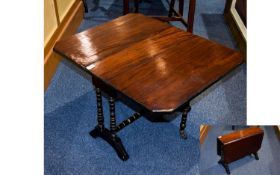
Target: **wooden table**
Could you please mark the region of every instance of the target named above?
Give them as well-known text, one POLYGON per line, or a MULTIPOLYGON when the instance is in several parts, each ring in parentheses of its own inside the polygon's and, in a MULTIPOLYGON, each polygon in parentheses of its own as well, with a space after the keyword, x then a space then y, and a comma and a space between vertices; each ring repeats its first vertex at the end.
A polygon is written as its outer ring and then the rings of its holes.
POLYGON ((67 58, 92 75, 93 84, 96 88, 98 119, 98 124, 91 134, 94 137, 101 137, 110 143, 122 160, 128 160, 128 155, 124 148, 120 139, 116 134, 117 132, 143 115, 155 118, 164 114, 176 111, 182 111, 182 118, 180 126, 180 134, 183 138, 187 138, 184 130, 186 126, 187 113, 190 111, 189 101, 218 80, 230 71, 242 63, 243 59, 241 58, 240 53, 200 37, 184 31, 155 19, 139 14, 128 14, 112 21, 90 29, 67 38, 56 43, 54 50, 67 58), (115 107, 114 103, 115 99, 119 99, 137 112, 117 126, 115 116, 115 107), (101 91, 105 93, 109 96, 110 111, 110 130, 104 127, 104 121, 102 105, 101 91))
POLYGON ((228 164, 250 154, 254 154, 256 160, 260 160, 257 153, 261 147, 262 142, 264 134, 263 130, 261 128, 257 127, 251 127, 249 128, 248 128, 233 132, 220 136, 217 139, 217 153, 220 157, 221 155, 221 160, 218 162, 223 165, 228 175, 229 173, 230 175, 230 171, 228 165, 228 164))

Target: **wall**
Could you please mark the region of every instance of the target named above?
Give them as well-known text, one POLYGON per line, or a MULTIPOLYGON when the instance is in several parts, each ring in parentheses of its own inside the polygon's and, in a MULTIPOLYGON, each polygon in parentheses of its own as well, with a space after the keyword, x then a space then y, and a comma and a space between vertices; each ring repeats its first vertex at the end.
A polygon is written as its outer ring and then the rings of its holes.
POLYGON ((243 37, 244 37, 245 41, 247 41, 247 29, 240 16, 237 11, 235 7, 236 1, 237 0, 233 0, 231 8, 231 12, 238 27, 241 32, 243 37))
POLYGON ((246 59, 247 55, 247 30, 245 25, 244 24, 235 8, 236 2, 236 0, 227 0, 225 6, 224 14, 225 18, 228 23, 230 29, 234 38, 237 43, 237 47, 238 46, 243 57, 246 59))
POLYGON ((61 56, 53 52, 53 48, 56 42, 64 37, 74 34, 78 28, 80 24, 83 19, 84 11, 84 7, 81 0, 44 0, 44 89, 46 90, 55 72, 58 65, 61 60, 61 56))
POLYGON ((206 138, 211 127, 210 125, 200 125, 200 144, 203 144, 206 138))
POLYGON ((66 16, 67 12, 69 11, 73 4, 74 4, 75 0, 56 0, 58 9, 59 18, 62 19, 66 16))
POLYGON ((44 46, 49 41, 53 33, 54 33, 58 26, 56 16, 54 1, 52 0, 44 0, 44 46))

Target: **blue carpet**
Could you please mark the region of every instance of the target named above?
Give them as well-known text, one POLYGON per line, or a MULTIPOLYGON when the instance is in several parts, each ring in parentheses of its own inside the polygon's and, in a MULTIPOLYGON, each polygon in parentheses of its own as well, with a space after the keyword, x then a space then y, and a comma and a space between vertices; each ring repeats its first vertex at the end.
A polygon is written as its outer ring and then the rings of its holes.
MULTIPOLYGON (((264 137, 260 151, 258 152, 260 160, 255 160, 253 156, 247 156, 228 165, 230 169, 232 175, 279 175, 280 173, 279 160, 280 162, 280 142, 276 135, 273 127, 269 126, 262 127, 264 130, 264 137)), ((201 175, 219 175, 226 174, 224 169, 218 162, 221 158, 217 155, 216 142, 216 138, 220 135, 232 132, 231 126, 225 126, 221 127, 217 126, 211 127, 211 129, 204 143, 201 147, 200 170, 201 175)), ((242 129, 242 126, 239 126, 235 129, 242 129)))
MULTIPOLYGON (((246 65, 242 65, 234 71, 190 102, 193 108, 189 114, 187 127, 188 141, 181 140, 178 135, 179 117, 169 122, 161 123, 152 123, 143 117, 119 133, 130 156, 129 160, 125 162, 120 161, 110 146, 101 139, 92 139, 88 133, 96 124, 96 107, 94 90, 91 83, 91 77, 65 59, 60 64, 45 94, 45 104, 44 108, 45 118, 45 163, 45 174, 123 174, 198 174, 199 150, 199 125, 203 123, 214 124, 246 124, 246 65)), ((226 25, 222 15, 225 0, 214 0, 208 1, 198 0, 196 9, 194 33, 225 45, 232 48, 236 48, 235 44, 226 25)), ((79 31, 98 25, 122 15, 122 0, 110 0, 102 1, 87 1, 89 8, 89 13, 85 15, 79 31)), ((167 14, 167 1, 144 0, 140 5, 140 13, 156 15, 167 14)), ((117 102, 116 113, 119 122, 134 112, 120 102, 117 102)), ((171 24, 179 27, 183 27, 178 21, 171 24)), ((185 13, 188 9, 188 0, 185 4, 185 13)), ((103 99, 104 107, 108 106, 107 102, 103 99)), ((108 116, 106 108, 104 115, 108 116)))

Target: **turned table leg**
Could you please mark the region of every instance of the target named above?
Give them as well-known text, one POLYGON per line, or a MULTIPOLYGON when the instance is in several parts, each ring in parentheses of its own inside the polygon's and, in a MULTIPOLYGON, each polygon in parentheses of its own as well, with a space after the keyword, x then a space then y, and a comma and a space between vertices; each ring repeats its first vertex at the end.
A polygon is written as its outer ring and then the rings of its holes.
POLYGON ((255 157, 256 160, 259 160, 259 157, 257 152, 255 153, 253 153, 255 157))
POLYGON ((194 18, 195 14, 196 0, 190 0, 189 5, 188 20, 187 19, 188 26, 187 31, 191 33, 193 33, 194 18))
POLYGON ((192 109, 191 108, 189 104, 187 104, 187 107, 183 110, 181 120, 179 132, 182 139, 187 139, 187 134, 185 132, 187 117, 188 112, 192 109))
POLYGON ((110 120, 110 130, 104 127, 104 120, 102 104, 102 99, 101 92, 99 88, 96 88, 97 106, 97 114, 98 112, 97 120, 98 124, 90 133, 90 135, 94 138, 95 138, 99 137, 103 139, 113 147, 120 159, 124 161, 128 159, 129 157, 122 143, 120 138, 116 135, 117 128, 116 124, 115 111, 115 102, 113 97, 110 97, 109 100, 110 120))
POLYGON ((102 100, 101 90, 98 88, 96 88, 96 93, 97 109, 97 118, 98 126, 101 130, 104 129, 104 117, 103 113, 102 100))

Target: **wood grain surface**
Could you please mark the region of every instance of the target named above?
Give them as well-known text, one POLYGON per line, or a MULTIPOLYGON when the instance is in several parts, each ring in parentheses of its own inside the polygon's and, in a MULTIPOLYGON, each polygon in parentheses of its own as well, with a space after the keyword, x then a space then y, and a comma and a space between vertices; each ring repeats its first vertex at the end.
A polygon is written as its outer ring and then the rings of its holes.
POLYGON ((257 153, 261 146, 264 134, 263 130, 261 128, 257 127, 251 127, 249 128, 234 132, 218 137, 217 142, 217 151, 218 155, 224 154, 223 155, 225 164, 226 163, 230 163, 243 157, 254 153, 257 153))
POLYGON ((224 144, 229 144, 231 142, 242 139, 246 137, 250 137, 250 136, 258 134, 263 133, 263 130, 261 128, 257 127, 252 127, 248 128, 237 131, 227 134, 218 137, 220 141, 224 144))
POLYGON ((234 68, 243 62, 240 53, 203 38, 181 30, 152 18, 139 14, 129 14, 112 21, 75 35, 57 43, 55 47, 56 51, 65 56, 89 71, 103 82, 153 112, 172 112, 191 99, 200 93, 206 88, 222 77, 234 68))

